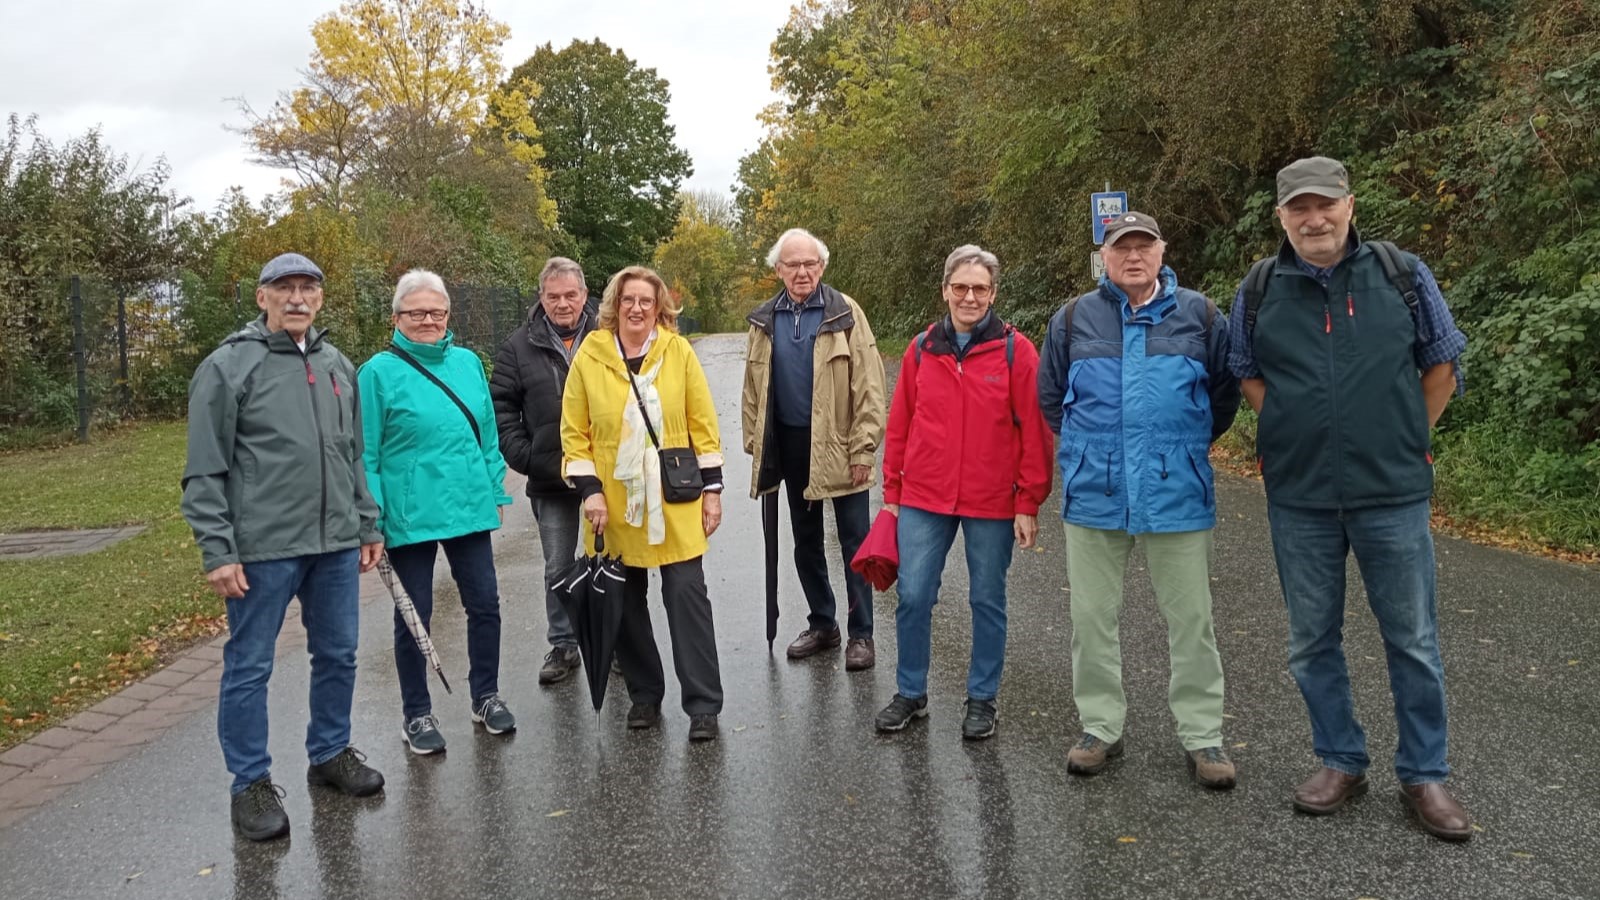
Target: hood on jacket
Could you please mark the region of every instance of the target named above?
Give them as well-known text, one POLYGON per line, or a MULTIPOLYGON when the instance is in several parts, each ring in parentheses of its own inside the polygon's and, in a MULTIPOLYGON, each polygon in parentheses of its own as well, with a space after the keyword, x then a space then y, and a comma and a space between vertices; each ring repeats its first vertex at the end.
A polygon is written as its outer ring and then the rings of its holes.
MULTIPOLYGON (((222 340, 219 346, 251 341, 265 343, 269 350, 278 352, 299 351, 298 346, 286 331, 281 330, 274 332, 269 330, 266 323, 266 313, 262 314, 222 340)), ((310 352, 318 347, 327 333, 327 329, 320 329, 313 325, 308 328, 306 335, 306 353, 310 352)))
MULTIPOLYGON (((854 325, 854 316, 843 294, 823 282, 816 290, 823 300, 823 320, 818 333, 851 329, 854 325)), ((777 303, 788 294, 786 289, 780 289, 777 293, 759 306, 747 317, 747 321, 770 337, 773 331, 773 318, 777 303)))

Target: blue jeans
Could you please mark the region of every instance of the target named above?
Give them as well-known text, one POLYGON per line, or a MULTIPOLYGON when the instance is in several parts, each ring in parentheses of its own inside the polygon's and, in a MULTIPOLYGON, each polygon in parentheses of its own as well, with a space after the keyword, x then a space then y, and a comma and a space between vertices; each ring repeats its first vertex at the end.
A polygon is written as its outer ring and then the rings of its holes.
MULTIPOLYGON (((425 541, 387 549, 388 555, 397 577, 411 598, 421 621, 426 625, 432 621, 434 569, 438 547, 442 545, 466 613, 470 696, 473 704, 499 691, 497 685, 501 630, 500 608, 490 531, 484 531, 439 541, 425 541)), ((394 612, 394 653, 403 702, 403 714, 409 720, 432 712, 428 683, 430 667, 398 611, 394 612)))
POLYGON ((553 587, 576 557, 581 517, 581 501, 575 493, 571 496, 530 498, 536 523, 544 562, 545 605, 548 643, 554 647, 577 648, 575 631, 553 587))
POLYGON ((1369 766, 1364 732, 1355 717, 1346 661, 1342 647, 1347 555, 1353 550, 1384 644, 1398 730, 1395 770, 1401 784, 1441 782, 1448 776, 1446 699, 1437 632, 1435 562, 1427 500, 1408 504, 1347 510, 1320 510, 1268 505, 1273 546, 1289 618, 1289 665, 1307 704, 1316 752, 1324 766, 1349 774, 1362 774, 1369 766))
POLYGON ((232 793, 239 793, 252 783, 269 775, 267 687, 273 668, 277 640, 290 600, 298 595, 311 658, 310 715, 305 744, 310 763, 321 764, 348 747, 359 628, 358 549, 352 549, 271 561, 244 563, 244 572, 249 588, 243 598, 226 600, 230 635, 225 647, 218 706, 218 734, 227 769, 234 775, 232 793))
POLYGON ((912 700, 925 696, 931 653, 931 615, 938 598, 944 564, 959 526, 964 536, 973 634, 967 691, 971 699, 990 700, 996 698, 1003 667, 1006 636, 1006 575, 1011 561, 1015 538, 1012 519, 987 519, 942 515, 902 505, 898 519, 897 535, 900 557, 896 627, 898 647, 897 666, 897 693, 912 700))

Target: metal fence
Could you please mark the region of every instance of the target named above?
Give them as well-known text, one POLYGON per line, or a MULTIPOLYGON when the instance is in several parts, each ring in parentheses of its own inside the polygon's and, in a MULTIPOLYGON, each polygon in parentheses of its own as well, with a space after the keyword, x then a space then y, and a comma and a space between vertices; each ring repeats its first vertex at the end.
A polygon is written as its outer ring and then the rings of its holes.
MULTIPOLYGON (((23 278, 0 284, 0 449, 73 436, 87 442, 97 427, 134 418, 176 416, 184 412, 189 379, 198 363, 228 335, 258 315, 253 282, 207 285, 191 276, 174 276, 169 279, 129 286, 87 276, 23 278)), ((358 365, 388 344, 392 330, 390 315, 393 283, 385 277, 329 278, 317 326, 329 329, 329 340, 358 365)), ((503 338, 524 321, 533 298, 514 287, 451 284, 452 326, 458 344, 473 350, 489 364, 503 338)))

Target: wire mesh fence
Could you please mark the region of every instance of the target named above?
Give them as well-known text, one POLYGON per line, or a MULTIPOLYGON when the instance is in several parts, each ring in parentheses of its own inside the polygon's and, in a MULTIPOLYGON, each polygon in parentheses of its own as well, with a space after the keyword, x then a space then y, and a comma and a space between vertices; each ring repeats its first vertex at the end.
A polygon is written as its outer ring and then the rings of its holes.
MULTIPOLYGON (((253 282, 208 285, 189 275, 129 286, 90 276, 17 277, 0 284, 0 449, 74 436, 88 441, 97 427, 135 418, 180 416, 184 413, 189 379, 198 363, 225 338, 258 315, 253 282)), ((316 326, 328 329, 328 340, 358 365, 390 343, 393 282, 381 277, 329 278, 316 326)), ((514 287, 449 284, 455 342, 478 353, 488 366, 503 338, 524 321, 533 298, 514 287)))

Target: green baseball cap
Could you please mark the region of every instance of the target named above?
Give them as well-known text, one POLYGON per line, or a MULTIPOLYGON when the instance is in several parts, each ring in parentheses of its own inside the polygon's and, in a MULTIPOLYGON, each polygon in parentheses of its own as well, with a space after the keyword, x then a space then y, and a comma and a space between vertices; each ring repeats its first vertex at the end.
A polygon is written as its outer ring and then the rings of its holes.
POLYGON ((1313 193, 1338 200, 1350 195, 1348 173, 1341 163, 1331 158, 1316 156, 1298 160, 1281 169, 1277 174, 1277 206, 1284 206, 1295 197, 1305 193, 1313 193))

